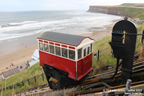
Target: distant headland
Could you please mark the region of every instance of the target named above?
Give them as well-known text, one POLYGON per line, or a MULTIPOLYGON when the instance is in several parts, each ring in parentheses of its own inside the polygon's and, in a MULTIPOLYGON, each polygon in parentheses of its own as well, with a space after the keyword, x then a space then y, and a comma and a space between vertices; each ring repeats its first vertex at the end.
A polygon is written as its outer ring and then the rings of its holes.
POLYGON ((144 3, 124 3, 118 6, 89 6, 88 12, 92 12, 103 13, 110 14, 114 15, 125 16, 133 18, 137 18, 142 19, 144 20, 144 3))

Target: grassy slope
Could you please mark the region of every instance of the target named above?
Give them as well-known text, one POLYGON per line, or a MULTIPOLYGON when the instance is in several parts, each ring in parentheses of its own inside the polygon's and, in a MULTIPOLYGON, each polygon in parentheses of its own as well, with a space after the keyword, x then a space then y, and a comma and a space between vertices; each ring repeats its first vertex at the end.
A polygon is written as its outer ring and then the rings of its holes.
POLYGON ((132 17, 130 18, 135 18, 144 19, 144 8, 130 7, 118 7, 117 9, 122 11, 123 12, 119 15, 125 16, 132 17))
POLYGON ((140 7, 144 7, 144 3, 124 3, 119 6, 127 6, 140 7))
MULTIPOLYGON (((44 82, 41 76, 40 78, 40 76, 43 72, 43 70, 41 66, 40 67, 39 63, 38 63, 34 65, 28 69, 22 72, 16 74, 16 75, 9 77, 6 81, 6 86, 9 86, 14 84, 19 83, 23 81, 24 81, 25 85, 26 86, 21 86, 15 87, 17 88, 13 90, 15 90, 15 94, 17 92, 20 92, 24 90, 32 88, 36 86, 43 85, 41 84, 46 84, 47 82, 45 77, 44 82), (38 76, 36 77, 38 82, 34 83, 36 82, 32 79, 34 76, 38 76), (25 80, 30 79, 30 85, 27 84, 29 83, 25 80)), ((3 91, 3 94, 5 94, 4 96, 11 93, 12 95, 12 89, 10 89, 6 91, 3 91)), ((1 81, 3 82, 0 82, 0 88, 2 88, 2 85, 4 89, 5 85, 5 81, 1 81)))

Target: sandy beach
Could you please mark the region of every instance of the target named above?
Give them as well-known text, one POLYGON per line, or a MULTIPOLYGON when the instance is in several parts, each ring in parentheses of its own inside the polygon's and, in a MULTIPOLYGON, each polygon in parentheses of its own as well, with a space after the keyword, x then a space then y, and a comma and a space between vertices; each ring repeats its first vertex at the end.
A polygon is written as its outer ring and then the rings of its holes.
MULTIPOLYGON (((11 47, 12 45, 11 46, 10 44, 8 48, 2 48, 4 49, 0 51, 2 51, 1 53, 5 51, 6 52, 0 55, 0 71, 5 70, 6 66, 7 67, 9 68, 11 63, 14 63, 12 64, 16 65, 26 62, 27 60, 31 60, 32 58, 31 59, 33 52, 34 54, 35 48, 36 50, 38 48, 37 43, 36 36, 37 38, 39 34, 38 34, 35 36, 36 37, 31 40, 31 37, 26 38, 28 39, 23 38, 26 40, 24 43, 26 42, 26 44, 23 44, 24 39, 23 42, 21 39, 20 41, 18 40, 20 42, 17 42, 17 46, 19 47, 11 47), (7 51, 4 50, 12 50, 12 51, 7 52, 7 51), (14 50, 12 49, 16 49, 14 50)), ((99 28, 95 27, 90 29, 91 33, 81 34, 79 35, 84 36, 88 36, 96 40, 101 40, 108 36, 111 36, 111 31, 113 27, 113 25, 116 23, 112 23, 114 24, 111 24, 101 28, 101 27, 99 28)), ((11 41, 10 43, 12 43, 11 41)))

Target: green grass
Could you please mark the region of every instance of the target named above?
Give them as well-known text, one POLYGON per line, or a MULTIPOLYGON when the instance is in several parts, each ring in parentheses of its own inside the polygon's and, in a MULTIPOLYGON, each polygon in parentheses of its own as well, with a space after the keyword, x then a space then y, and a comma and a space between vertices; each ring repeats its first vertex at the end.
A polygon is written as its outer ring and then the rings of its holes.
MULTIPOLYGON (((17 74, 10 77, 4 81, 0 82, 0 87, 1 89, 3 85, 3 89, 5 87, 5 83, 6 81, 6 86, 9 86, 14 84, 19 83, 23 81, 24 81, 24 85, 25 84, 23 87, 21 83, 19 87, 18 85, 14 90, 15 93, 23 91, 27 89, 28 89, 41 85, 46 84, 47 82, 46 78, 44 76, 44 82, 43 80, 41 76, 40 76, 43 72, 43 70, 41 66, 40 67, 39 63, 38 63, 34 65, 28 69, 22 72, 18 73, 17 74), (33 81, 33 77, 36 76, 36 78, 37 82, 36 83, 34 79, 33 81), (28 83, 26 80, 27 80, 30 79, 30 86, 28 83)), ((14 89, 9 89, 5 91, 3 91, 3 95, 4 94, 3 96, 11 94, 12 94, 12 90, 14 89)))
POLYGON ((144 7, 144 3, 124 3, 119 6, 127 6, 140 7, 144 7))

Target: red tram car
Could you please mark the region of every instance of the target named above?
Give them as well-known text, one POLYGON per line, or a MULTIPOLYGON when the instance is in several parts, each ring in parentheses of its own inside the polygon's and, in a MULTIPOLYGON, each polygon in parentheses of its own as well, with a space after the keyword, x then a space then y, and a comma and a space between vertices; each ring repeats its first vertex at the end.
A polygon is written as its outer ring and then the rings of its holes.
POLYGON ((92 65, 92 58, 93 44, 94 40, 89 37, 80 36, 67 34, 52 32, 46 32, 41 35, 41 36, 37 38, 38 42, 39 50, 40 61, 40 65, 43 67, 47 80, 49 84, 50 88, 54 89, 67 87, 73 85, 77 84, 78 82, 79 81, 91 71, 93 70, 92 65), (55 78, 58 81, 57 84, 52 83, 50 79, 51 77, 55 78))

